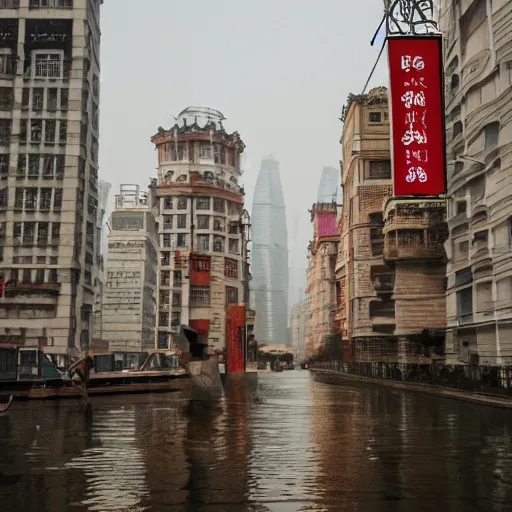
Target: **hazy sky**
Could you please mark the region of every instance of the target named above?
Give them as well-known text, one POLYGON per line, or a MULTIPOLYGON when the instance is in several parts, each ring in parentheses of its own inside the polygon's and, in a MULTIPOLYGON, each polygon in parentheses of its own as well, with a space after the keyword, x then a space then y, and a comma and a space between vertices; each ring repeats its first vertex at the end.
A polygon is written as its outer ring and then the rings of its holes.
MULTIPOLYGON (((369 42, 383 14, 383 0, 259 0, 253 1, 207 0, 105 0, 102 10, 101 66, 102 70, 101 107, 100 178, 112 182, 114 194, 122 183, 137 183, 145 186, 151 176, 156 176, 156 154, 149 140, 159 126, 168 128, 175 123, 172 117, 188 106, 206 106, 220 110, 227 119, 225 126, 228 131, 239 131, 247 147, 242 182, 245 186, 247 207, 250 212, 254 187, 261 158, 272 153, 279 160, 287 210, 290 249, 297 254, 290 259, 301 277, 306 264, 305 253, 311 230, 307 211, 315 199, 323 165, 338 167, 341 156, 340 138, 342 125, 339 119, 342 107, 349 92, 360 93, 375 61, 379 48, 370 46, 369 42)), ((387 85, 386 57, 383 57, 369 86, 387 85)))

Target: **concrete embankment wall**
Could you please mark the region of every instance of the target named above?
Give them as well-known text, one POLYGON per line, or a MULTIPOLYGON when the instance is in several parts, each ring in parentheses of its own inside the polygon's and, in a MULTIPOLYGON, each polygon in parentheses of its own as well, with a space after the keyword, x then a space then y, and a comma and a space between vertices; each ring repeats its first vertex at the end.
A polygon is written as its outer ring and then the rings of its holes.
POLYGON ((416 392, 447 398, 465 401, 483 405, 512 409, 512 399, 483 393, 479 393, 420 383, 400 382, 369 377, 351 374, 334 370, 310 369, 311 373, 316 381, 330 384, 343 385, 363 384, 363 383, 397 389, 416 392))

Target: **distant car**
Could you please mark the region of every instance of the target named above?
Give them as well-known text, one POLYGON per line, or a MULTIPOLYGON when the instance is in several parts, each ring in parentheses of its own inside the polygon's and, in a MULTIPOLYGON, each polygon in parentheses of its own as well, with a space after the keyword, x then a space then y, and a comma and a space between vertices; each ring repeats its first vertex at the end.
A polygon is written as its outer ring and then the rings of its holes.
POLYGON ((301 368, 304 369, 309 369, 309 363, 307 362, 303 362, 305 363, 301 363, 301 368))

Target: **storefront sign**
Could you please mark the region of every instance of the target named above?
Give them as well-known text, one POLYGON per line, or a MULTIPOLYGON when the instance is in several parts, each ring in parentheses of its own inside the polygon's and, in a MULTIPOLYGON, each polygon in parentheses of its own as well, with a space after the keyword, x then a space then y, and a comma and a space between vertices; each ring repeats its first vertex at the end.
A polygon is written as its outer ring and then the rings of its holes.
POLYGON ((438 196, 446 192, 446 174, 443 77, 441 49, 443 40, 438 36, 405 36, 388 38, 388 48, 391 104, 393 183, 395 196, 438 196))

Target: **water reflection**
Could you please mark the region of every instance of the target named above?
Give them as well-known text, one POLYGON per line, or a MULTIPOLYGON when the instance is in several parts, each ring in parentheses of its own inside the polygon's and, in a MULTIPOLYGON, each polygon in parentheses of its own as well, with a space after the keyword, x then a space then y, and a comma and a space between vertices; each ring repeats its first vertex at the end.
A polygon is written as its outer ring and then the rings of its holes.
POLYGON ((70 462, 65 464, 65 469, 76 469, 81 470, 84 476, 85 488, 85 496, 79 503, 91 511, 103 511, 121 509, 138 506, 149 495, 146 483, 146 467, 142 452, 137 445, 137 434, 134 409, 130 407, 121 407, 109 410, 101 409, 92 413, 90 422, 86 431, 90 434, 89 446, 78 456, 73 458, 70 462))
POLYGON ((76 402, 17 404, 10 415, 0 418, 0 498, 3 510, 22 510, 27 512, 138 510, 189 512, 250 511, 292 512, 311 505, 340 512, 429 511, 508 511, 512 502, 512 474, 511 417, 508 411, 478 407, 470 404, 358 385, 330 386, 311 382, 307 371, 298 371, 248 377, 229 384, 219 408, 186 413, 186 401, 180 394, 97 398, 87 415, 76 402))

